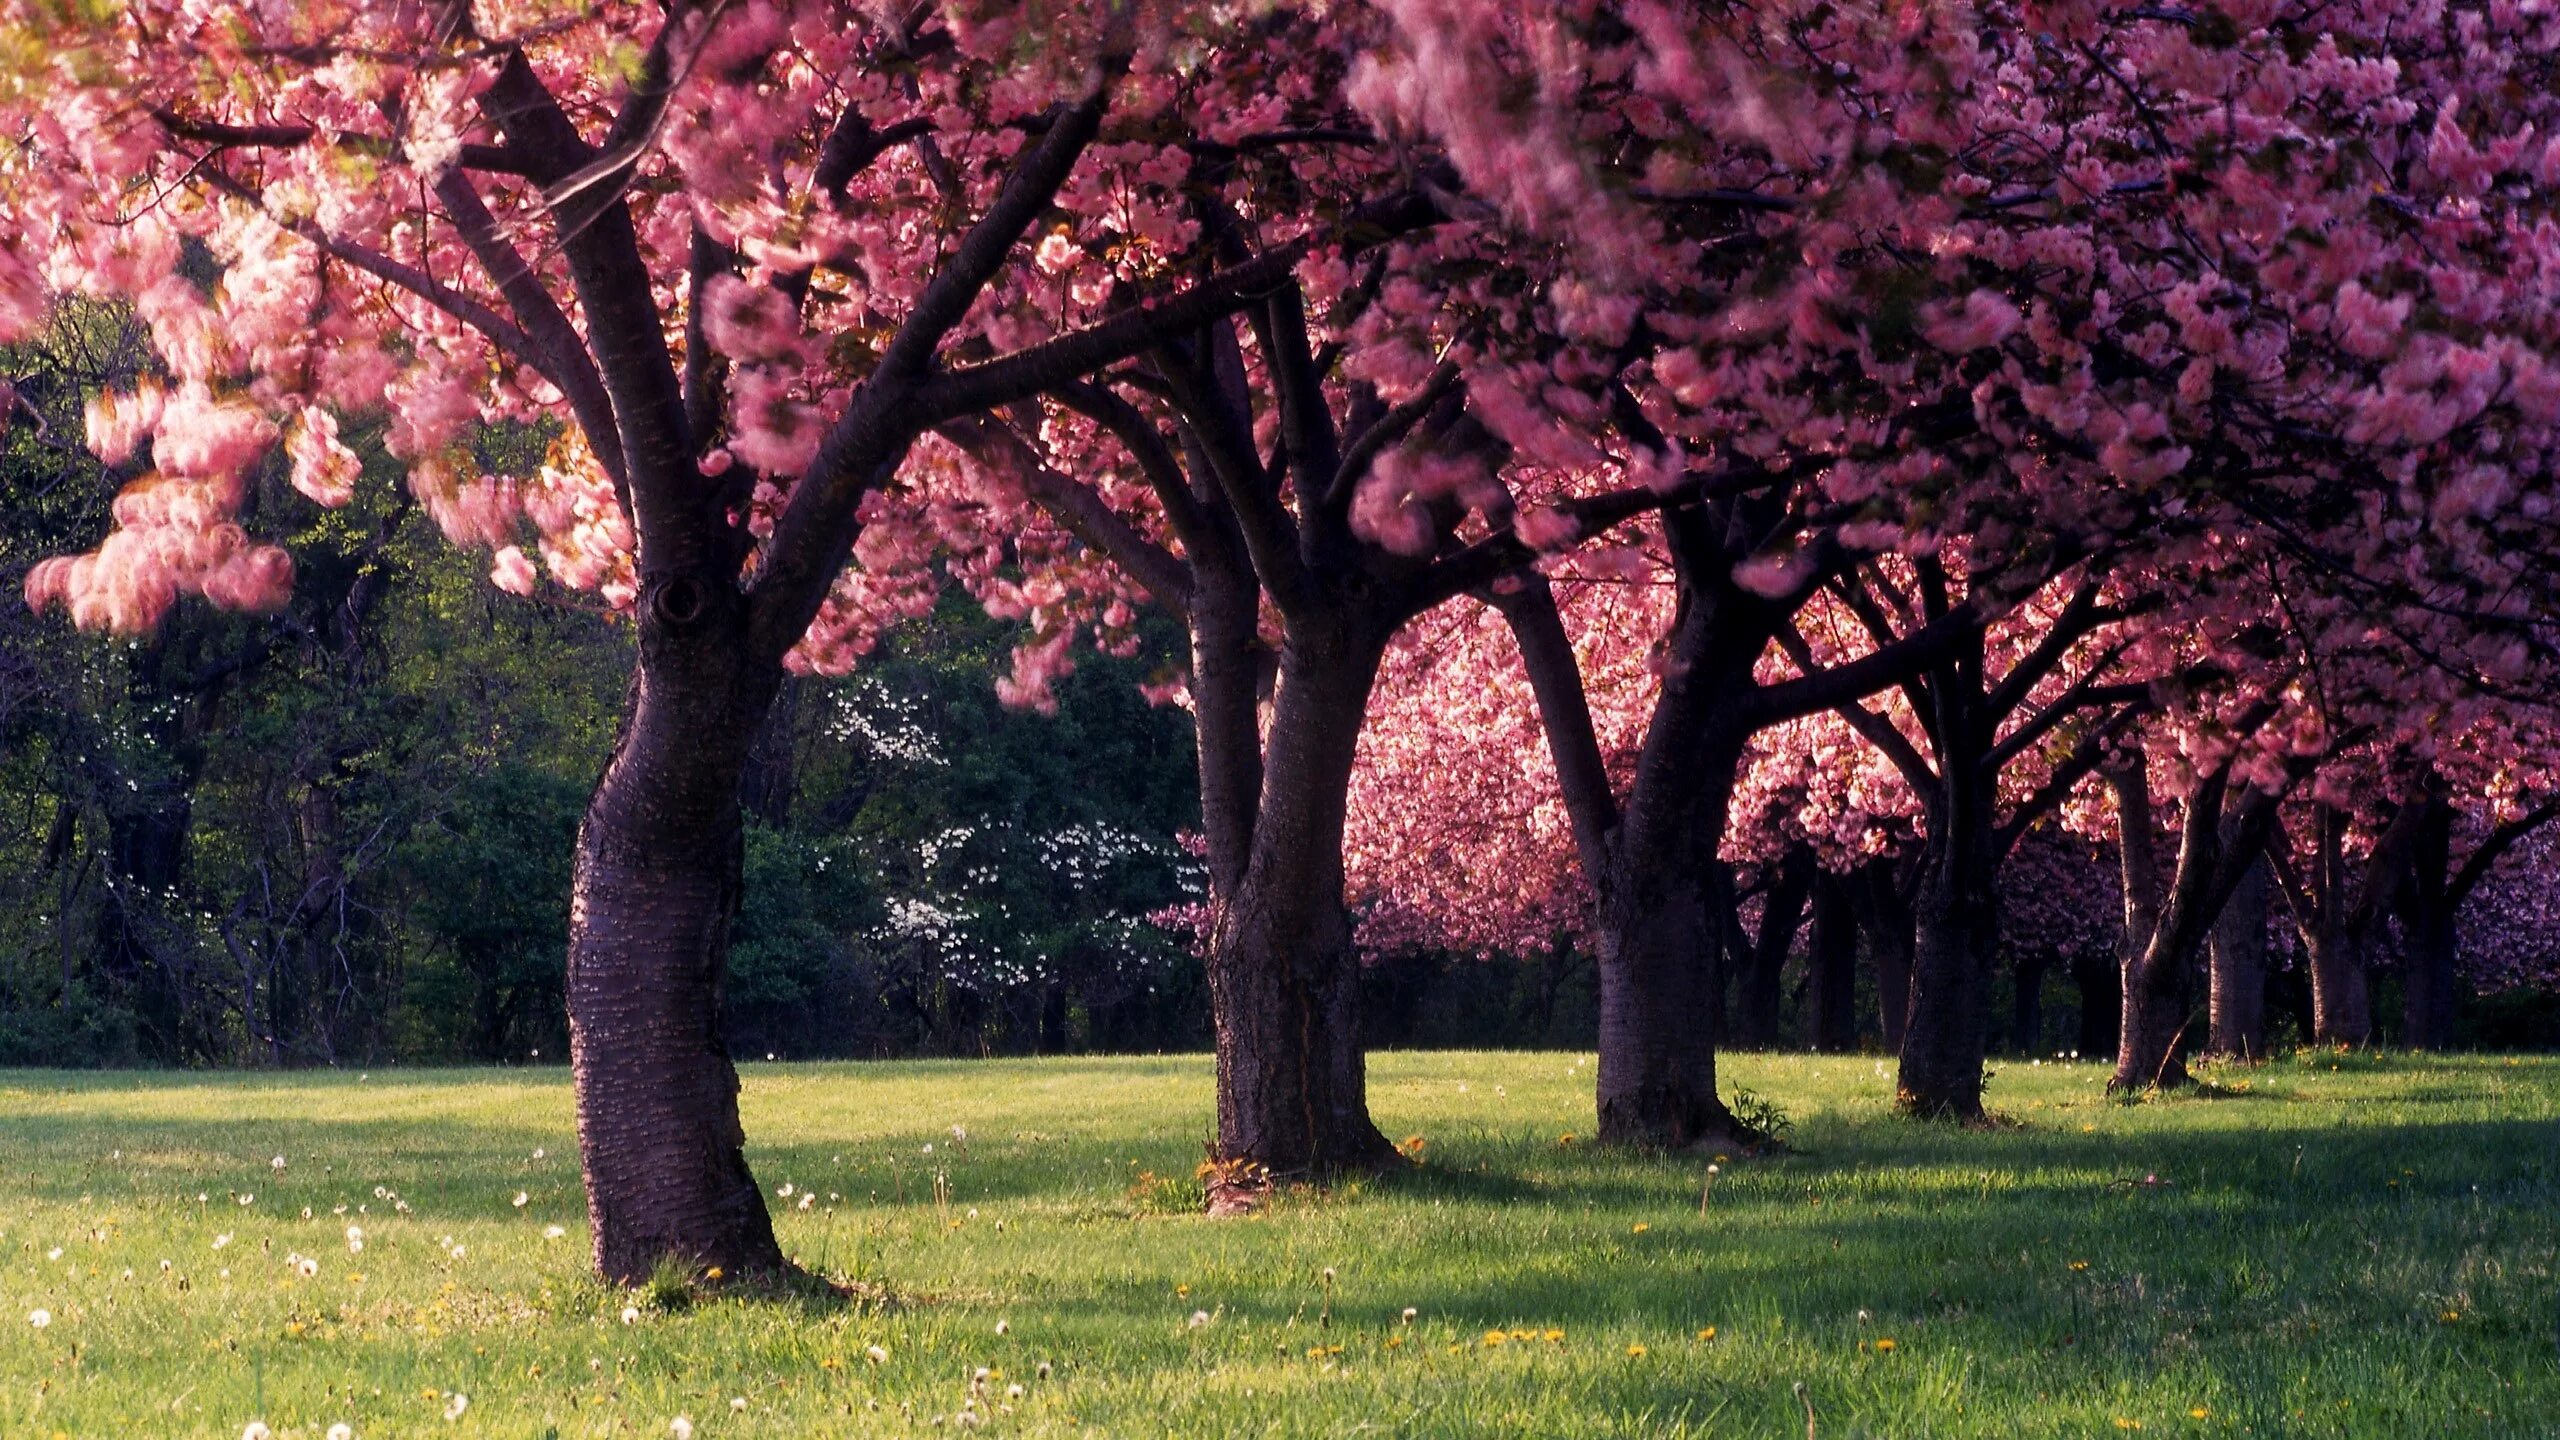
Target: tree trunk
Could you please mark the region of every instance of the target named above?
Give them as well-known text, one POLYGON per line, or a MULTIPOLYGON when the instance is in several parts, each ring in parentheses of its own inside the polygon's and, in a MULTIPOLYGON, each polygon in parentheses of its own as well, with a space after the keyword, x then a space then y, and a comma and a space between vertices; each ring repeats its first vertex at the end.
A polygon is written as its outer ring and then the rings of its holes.
POLYGON ((2195 889, 2219 852, 2206 853, 2217 829, 2223 791, 2217 779, 2191 792, 2175 869, 2164 885, 2147 770, 2139 757, 2103 773, 2117 800, 2123 917, 2118 953, 2120 1000, 2116 1069, 2106 1087, 2112 1092, 2174 1087, 2189 1082, 2181 1055, 2191 1005, 2183 940, 2197 922, 2191 910, 2195 889))
POLYGON ((610 1281, 641 1282, 664 1261, 739 1275, 787 1270, 756 1182, 744 1160, 735 1071, 720 1030, 729 930, 742 889, 743 840, 739 788, 748 746, 760 727, 779 675, 749 671, 735 618, 688 580, 667 582, 642 620, 641 656, 615 749, 580 828, 574 872, 566 990, 581 1149, 597 1270, 610 1281))
POLYGON ((2366 960, 2367 936, 2342 926, 2327 926, 2315 931, 2309 948, 2309 970, 2312 989, 2315 1042, 2325 1044, 2362 1045, 2372 1038, 2373 1016, 2366 960))
POLYGON ((1852 1051, 1857 1043, 1856 983, 1857 929, 1844 878, 1826 873, 1816 876, 1813 893, 1805 1026, 1813 1049, 1833 1053, 1852 1051))
POLYGON ((1957 816, 1943 845, 1934 845, 1916 904, 1908 1025, 1900 1050, 1896 1103, 1904 1112, 1924 1118, 1981 1120, 1990 959, 1996 943, 1996 909, 1992 892, 1988 828, 1978 814, 1972 824, 1957 816))
POLYGON ((2270 879, 2266 862, 2260 859, 2248 868, 2214 927, 2209 943, 2210 1054, 2252 1062, 2265 1057, 2265 973, 2267 902, 2270 879))
POLYGON ((1713 906, 1703 869, 1620 852, 1600 886, 1593 919, 1599 983, 1597 1104, 1599 1141, 1654 1149, 1756 1142, 1718 1097, 1713 1002, 1718 983, 1713 906))
POLYGON ((1363 639, 1293 637, 1282 659, 1247 865, 1230 894, 1217 905, 1208 968, 1216 1036, 1218 1158, 1255 1163, 1278 1175, 1320 1175, 1388 1163, 1396 1153, 1368 1116, 1357 1020, 1358 966, 1343 890, 1342 843, 1349 778, 1380 650, 1363 639))
POLYGON ((2118 1066, 2107 1087, 2116 1091, 2177 1087, 2191 1081, 2181 1056, 2193 1004, 2186 957, 2165 952, 2156 942, 2127 958, 2122 967, 2122 1006, 2119 1019, 2118 1066))
POLYGON ((2434 911, 2404 918, 2404 993, 2403 1044, 2408 1049, 2441 1051, 2453 1046, 2458 981, 2455 963, 2457 950, 2455 929, 2449 912, 2434 911))
POLYGON ((1897 1104, 1905 1113, 1924 1118, 1981 1120, 1990 978, 1997 941, 1996 886, 1999 856, 1994 824, 1994 780, 1986 758, 1992 741, 1983 698, 1983 648, 1978 633, 1964 650, 1937 669, 1928 693, 1934 705, 1940 781, 1914 914, 1914 941, 1908 1022, 1900 1052, 1897 1104))
POLYGON ((2458 991, 2456 910, 2460 901, 2450 862, 2452 808, 2440 795, 2431 795, 2413 847, 2406 882, 2399 894, 2404 952, 2403 1026, 2402 1043, 2407 1049, 2440 1051, 2452 1047, 2458 991))

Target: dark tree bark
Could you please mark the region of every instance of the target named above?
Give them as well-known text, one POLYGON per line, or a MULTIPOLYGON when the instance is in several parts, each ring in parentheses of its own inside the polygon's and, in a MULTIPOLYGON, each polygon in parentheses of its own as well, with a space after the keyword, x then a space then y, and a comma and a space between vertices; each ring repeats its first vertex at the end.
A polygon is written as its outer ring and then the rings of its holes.
MULTIPOLYGON (((836 415, 761 545, 745 529, 746 500, 760 478, 742 464, 715 478, 697 464, 726 427, 726 378, 704 334, 705 306, 690 304, 680 369, 624 187, 592 172, 600 156, 642 149, 671 91, 678 26, 668 26, 645 56, 600 143, 588 140, 519 49, 502 45, 480 111, 502 133, 511 164, 547 196, 578 319, 495 222, 467 168, 448 171, 434 193, 508 311, 459 313, 560 389, 615 490, 636 539, 640 655, 614 751, 579 830, 566 981, 582 1155, 598 1269, 609 1281, 641 1280, 664 1260, 740 1274, 787 1269, 743 1153, 734 1070, 720 1035, 720 997, 744 862, 740 794, 749 749, 767 721, 788 651, 806 632, 851 553, 864 497, 888 479, 922 432, 1029 399, 1068 377, 1113 365, 1249 300, 1238 275, 1209 276, 1157 304, 991 361, 948 367, 938 352, 1072 172, 1102 122, 1118 60, 1107 55, 1093 92, 1055 109, 979 215, 960 234, 836 415)), ((856 115, 838 126, 813 188, 837 190, 877 152, 856 115)), ((697 230, 687 280, 695 291, 742 268, 726 246, 697 230)), ((774 279, 787 306, 806 300, 806 275, 774 279)), ((1253 277, 1286 264, 1264 254, 1253 277)))
POLYGON ((1604 1143, 1663 1149, 1754 1140, 1719 1098, 1712 1013, 1718 966, 1711 901, 1702 874, 1621 859, 1609 875, 1595 914, 1600 982, 1598 1049, 1598 1138, 1604 1143))
POLYGON ((1848 878, 1819 871, 1813 884, 1805 1006, 1805 1029, 1813 1050, 1842 1054, 1856 1048, 1858 1030, 1856 1004, 1857 926, 1847 888, 1848 878))
POLYGON ((2406 875, 2410 852, 2418 840, 2429 806, 2423 797, 2398 802, 2361 860, 2348 853, 2349 816, 2338 807, 2319 802, 2310 808, 2308 847, 2298 857, 2280 836, 2269 852, 2270 869, 2283 891, 2305 949, 2312 997, 2313 1037, 2318 1044, 2367 1044, 2375 1034, 2369 970, 2371 941, 2406 875))
POLYGON ((2266 925, 2270 875, 2264 859, 2249 864, 2226 907, 2213 926, 2208 946, 2210 1027, 2208 1051, 2218 1057, 2249 1061, 2266 1057, 2266 925))
POLYGON ((2369 973, 2368 935, 2340 928, 2318 929, 2308 945, 2308 971, 2311 983, 2314 1040, 2322 1044, 2361 1045, 2373 1039, 2374 1021, 2369 973))
POLYGON ((1648 1148, 1754 1144, 1764 1139, 1738 1121, 1717 1093, 1716 1058, 1722 919, 1710 890, 1725 811, 1742 754, 1739 739, 1712 724, 1713 706, 1747 686, 1748 662, 1735 671, 1735 652, 1713 620, 1714 598, 1684 595, 1671 643, 1674 649, 1624 807, 1617 802, 1598 748, 1574 652, 1545 581, 1531 574, 1495 598, 1520 646, 1574 826, 1578 853, 1595 895, 1591 925, 1598 980, 1597 1134, 1602 1143, 1648 1148))
POLYGON ((2124 918, 2119 945, 2120 998, 2116 1047, 2119 1068, 2109 1082, 2110 1090, 2179 1086, 2189 1078, 2177 1051, 2189 1010, 2184 958, 2174 947, 2161 945, 2161 882, 2157 852, 2157 822, 2151 802, 2145 761, 2138 753, 2123 767, 2106 774, 2117 801, 2124 918))
MULTIPOLYGON (((1710 886, 1744 747, 1760 729, 1870 694, 1934 663, 1978 626, 1967 606, 1856 661, 1829 667, 1808 665, 1799 677, 1770 685, 1754 681, 1753 668, 1811 593, 1762 597, 1734 585, 1734 536, 1764 533, 1772 518, 1747 506, 1682 504, 1662 512, 1679 592, 1676 618, 1666 641, 1661 688, 1621 807, 1602 763, 1573 652, 1545 583, 1531 574, 1494 596, 1519 642, 1574 827, 1578 855, 1595 892, 1592 935, 1599 962, 1598 1134, 1603 1142, 1651 1149, 1765 1140, 1735 1117, 1716 1092, 1722 922, 1710 886)), ((1638 444, 1659 440, 1638 429, 1638 444)))
MULTIPOLYGON (((2119 957, 2121 981, 2117 1066, 2108 1088, 2118 1091, 2176 1087, 2191 1080, 2183 1061, 2194 1016, 2193 971, 2211 928, 2272 832, 2283 793, 2248 784, 2234 796, 2229 763, 2197 778, 2185 804, 2173 866, 2164 879, 2159 858, 2159 835, 2144 762, 2138 753, 2103 773, 2117 799, 2125 913, 2119 957)), ((2272 706, 2242 716, 2241 731, 2263 724, 2272 706)), ((2297 760, 2287 775, 2287 789, 2308 770, 2308 761, 2297 760)))
POLYGON ((1350 772, 1382 646, 1365 635, 1308 638, 1294 635, 1282 656, 1267 745, 1265 786, 1244 874, 1216 918, 1208 974, 1217 1024, 1218 1153, 1221 1159, 1251 1161, 1279 1175, 1319 1175, 1389 1162, 1395 1150, 1368 1117, 1358 1026, 1358 967, 1343 890, 1342 839, 1350 772))
POLYGON ((580 829, 574 872, 566 996, 597 1269, 612 1280, 639 1281, 665 1259, 737 1275, 780 1272, 786 1263, 744 1154, 735 1071, 720 1026, 729 932, 742 890, 743 836, 739 791, 747 755, 780 678, 780 669, 746 662, 737 600, 678 579, 645 596, 640 663, 614 750, 580 829))
MULTIPOLYGON (((1920 734, 1915 742, 1884 716, 1853 702, 1839 707, 1841 717, 1893 764, 1924 801, 1926 834, 1908 879, 1909 977, 1901 1034, 1888 1022, 1888 1042, 1900 1052, 1897 1106, 1917 1118, 1981 1120, 1991 981, 1998 953, 1998 883, 2001 866, 2027 828, 2053 809, 2096 764, 2112 731, 2126 723, 2140 692, 2126 684, 2099 684, 2113 657, 2100 655, 2081 677, 2039 700, 2040 691, 2082 641, 2125 613, 2101 602, 2099 582, 2085 578, 2035 646, 1996 678, 1989 673, 1985 630, 1975 626, 1901 686, 1920 734), (1999 781, 2006 765, 2050 736, 2068 737, 2079 726, 2078 738, 2043 786, 2000 813, 1999 781), (2114 710, 2083 727, 2084 714, 2114 710)), ((1942 623, 1956 612, 1955 577, 1934 559, 1915 560, 1909 595, 1880 575, 1854 577, 1838 587, 1842 600, 1880 646, 1891 644, 1898 630, 1942 623)), ((1972 593, 2027 594, 2076 561, 2064 553, 2015 576, 1973 576, 1972 593)), ((1790 652, 1805 664, 1806 647, 1790 633, 1790 652)), ((1901 956, 1880 946, 1879 958, 1901 956)))
POLYGON ((1997 944, 1996 893, 1998 842, 1995 832, 1987 707, 1981 705, 1983 649, 1979 636, 1935 672, 1925 697, 1935 702, 1930 731, 1939 751, 1939 782, 1915 905, 1909 1022, 1900 1051, 1896 1104, 1905 1112, 1923 1118, 1981 1120, 1990 975, 1997 944))

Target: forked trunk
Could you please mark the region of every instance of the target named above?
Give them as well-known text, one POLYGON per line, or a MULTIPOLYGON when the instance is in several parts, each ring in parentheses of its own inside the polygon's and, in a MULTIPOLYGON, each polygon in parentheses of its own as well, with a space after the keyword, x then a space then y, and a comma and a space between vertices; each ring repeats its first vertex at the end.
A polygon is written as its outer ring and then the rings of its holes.
POLYGON ((1717 607, 1684 586, 1672 653, 1623 809, 1616 803, 1590 718, 1575 656, 1543 579, 1532 578, 1495 598, 1517 636, 1575 829, 1577 854, 1594 896, 1590 922, 1598 991, 1597 1136, 1602 1143, 1661 1149, 1713 1143, 1753 1144, 1766 1138, 1739 1123, 1717 1094, 1715 1056, 1721 1020, 1721 955, 1731 896, 1717 854, 1743 741, 1713 724, 1717 706, 1743 691, 1765 632, 1719 628, 1717 607))
POLYGON ((2265 984, 2266 916, 2269 874, 2264 860, 2249 867, 2215 925, 2209 943, 2209 1052, 2219 1057, 2256 1061, 2265 1055, 2265 984))
POLYGON ((2148 1088, 2174 1088, 2191 1082, 2183 1058, 2192 1007, 2191 985, 2185 956, 2163 953, 2164 947, 2155 943, 2125 961, 2122 967, 2122 1006, 2119 1019, 2118 1066, 2108 1083, 2109 1091, 2136 1091, 2148 1088))
POLYGON ((1349 778, 1379 651, 1359 641, 1293 642, 1283 657, 1247 864, 1229 894, 1219 898, 1208 967, 1216 1035, 1218 1159, 1253 1163, 1281 1176, 1319 1175, 1389 1163, 1396 1153, 1368 1116, 1358 1028, 1358 965, 1343 893, 1342 844, 1349 778))
POLYGON ((598 1271, 610 1281, 641 1282, 664 1261, 740 1275, 788 1268, 743 1153, 737 1076, 721 1035, 721 1004, 730 926, 741 898, 742 836, 738 789, 746 751, 772 695, 772 678, 744 674, 737 637, 715 632, 714 617, 687 615, 681 627, 652 616, 643 623, 642 654, 616 747, 580 829, 573 885, 566 986, 580 1141, 598 1271))

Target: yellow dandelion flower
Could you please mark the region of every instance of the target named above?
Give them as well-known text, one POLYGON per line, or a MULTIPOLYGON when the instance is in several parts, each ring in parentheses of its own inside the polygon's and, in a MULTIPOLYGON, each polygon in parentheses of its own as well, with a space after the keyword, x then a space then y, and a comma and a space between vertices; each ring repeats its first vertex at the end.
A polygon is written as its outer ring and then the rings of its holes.
POLYGON ((1649 1222, 1643 1222, 1639 1221, 1634 1223, 1632 1227, 1632 1233, 1639 1234, 1646 1233, 1651 1228, 1649 1222))
POLYGON ((1498 1347, 1506 1343, 1510 1337, 1504 1331, 1496 1329, 1485 1331, 1481 1338, 1482 1345, 1488 1348, 1498 1347))
POLYGON ((1404 1343, 1404 1336, 1398 1335, 1389 1337, 1385 1343, 1385 1348, 1389 1349, 1400 1348, 1404 1343))
POLYGON ((1697 1338, 1701 1341, 1712 1341, 1717 1337, 1718 1329, 1714 1326, 1707 1326, 1697 1331, 1697 1338))
POLYGON ((2456 1309, 2448 1309, 2441 1313, 2440 1320, 2444 1323, 2456 1323, 2462 1318, 2460 1311, 2456 1309))
POLYGON ((1648 1352, 1646 1347, 1640 1343, 1627 1345, 1626 1353, 1629 1358, 1644 1358, 1648 1352))
POLYGON ((1889 1337, 1879 1338, 1875 1343, 1878 1352, 1888 1353, 1894 1351, 1897 1347, 1897 1341, 1889 1337))
POLYGON ((2068 1266, 2069 1270, 2075 1273, 2084 1272, 2089 1269, 2089 1262, 2085 1260, 2074 1260, 2068 1266))
POLYGON ((2208 1407, 2200 1406, 2192 1407, 2189 1413, 2192 1419, 2202 1420, 2210 1418, 2211 1413, 2208 1407))
POLYGON ((1560 1343, 1564 1338, 1565 1332, 1560 1328, 1549 1328, 1544 1333, 1543 1338, 1548 1343, 1560 1343))
POLYGON ((2114 1421, 2115 1427, 2120 1430, 2139 1430, 2144 1427, 2139 1420, 2126 1417, 2117 1417, 2114 1421))

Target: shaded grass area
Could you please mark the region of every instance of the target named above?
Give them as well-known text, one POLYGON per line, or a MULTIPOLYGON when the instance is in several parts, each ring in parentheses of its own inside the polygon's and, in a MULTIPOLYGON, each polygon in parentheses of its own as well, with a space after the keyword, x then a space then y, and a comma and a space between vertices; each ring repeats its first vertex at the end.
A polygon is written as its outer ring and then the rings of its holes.
POLYGON ((712 1295, 675 1307, 589 1282, 566 1077, 556 1070, 249 1076, 0 1075, 0 1436, 237 1436, 253 1417, 298 1440, 345 1422, 360 1436, 664 1436, 680 1414, 707 1437, 947 1434, 1190 1436, 1798 1436, 1872 1436, 2549 1436, 2560 1426, 2560 1061, 2310 1055, 2216 1075, 2218 1093, 2126 1106, 2105 1099, 2100 1065, 2011 1065, 1992 1087, 2012 1126, 1971 1132, 1892 1119, 1889 1070, 1871 1057, 1730 1056, 1727 1073, 1793 1117, 1794 1154, 1724 1160, 1701 1214, 1708 1156, 1629 1157, 1590 1150, 1587 1055, 1428 1053, 1373 1057, 1373 1108, 1393 1137, 1420 1136, 1422 1167, 1223 1222, 1177 1212, 1208 1121, 1205 1058, 747 1066, 744 1100, 754 1159, 787 1247, 805 1263, 897 1296, 890 1305, 712 1295))

